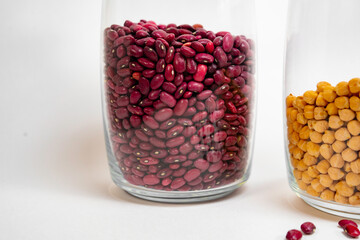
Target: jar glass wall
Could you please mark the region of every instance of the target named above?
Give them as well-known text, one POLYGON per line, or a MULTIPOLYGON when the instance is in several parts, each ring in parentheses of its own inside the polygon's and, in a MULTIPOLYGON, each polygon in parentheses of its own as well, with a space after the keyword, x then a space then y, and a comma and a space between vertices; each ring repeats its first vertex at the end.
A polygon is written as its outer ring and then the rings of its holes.
POLYGON ((334 0, 321 0, 317 1, 305 0, 299 1, 291 0, 289 6, 287 32, 287 42, 285 64, 284 87, 284 100, 285 108, 284 121, 288 175, 291 188, 310 205, 327 212, 348 217, 360 218, 360 177, 359 172, 360 161, 359 157, 360 143, 360 101, 359 97, 360 87, 360 29, 358 25, 360 18, 358 11, 360 7, 360 2, 355 0, 338 1, 334 0))
POLYGON ((162 0, 156 1, 136 0, 132 1, 104 0, 102 16, 102 56, 101 73, 104 127, 108 158, 112 179, 117 185, 133 195, 150 200, 169 202, 186 202, 210 200, 227 195, 244 183, 249 178, 253 144, 255 111, 255 42, 254 1, 249 0, 233 1, 207 0, 174 2, 162 0))

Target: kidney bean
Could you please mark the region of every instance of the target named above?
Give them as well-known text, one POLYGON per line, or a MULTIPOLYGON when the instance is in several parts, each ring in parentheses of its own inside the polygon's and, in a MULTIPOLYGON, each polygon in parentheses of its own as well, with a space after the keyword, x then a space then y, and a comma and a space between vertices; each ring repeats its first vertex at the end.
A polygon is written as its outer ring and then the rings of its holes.
POLYGON ((201 83, 193 81, 190 81, 187 86, 187 89, 192 92, 196 92, 198 93, 202 91, 204 89, 204 85, 201 83))
MULTIPOLYGON (((185 143, 179 147, 179 149, 180 153, 185 155, 189 153, 193 150, 193 147, 191 143, 189 142, 187 142, 185 143)), ((188 161, 190 162, 189 167, 192 163, 192 161, 188 161)))
POLYGON ((138 58, 138 62, 143 66, 150 69, 154 69, 155 68, 155 64, 153 62, 146 58, 138 58))
POLYGON ((164 72, 165 68, 165 60, 163 59, 159 59, 157 63, 155 69, 156 67, 156 72, 159 73, 160 73, 164 72))
POLYGON ((176 74, 173 82, 175 85, 175 86, 179 86, 183 83, 184 79, 183 74, 176 74))
POLYGON ((173 81, 175 77, 175 75, 174 68, 172 64, 168 64, 165 69, 165 74, 164 72, 165 78, 165 79, 169 81, 173 81))
POLYGON ((185 138, 182 136, 178 136, 180 137, 177 137, 170 139, 166 142, 166 146, 170 148, 173 148, 183 144, 185 142, 185 138))
POLYGON ((182 178, 175 178, 172 182, 170 186, 170 188, 174 190, 179 188, 186 184, 186 181, 182 178))
POLYGON ((206 119, 206 118, 208 114, 206 111, 201 111, 203 112, 199 112, 194 115, 192 119, 193 122, 198 122, 202 120, 206 119))
POLYGON ((157 121, 162 122, 166 120, 167 120, 173 116, 173 110, 170 108, 164 108, 160 110, 155 113, 154 117, 157 121))
POLYGON ((222 167, 223 166, 223 162, 221 161, 214 163, 209 166, 208 171, 209 172, 211 173, 219 171, 222 167))
POLYGON ((143 182, 147 185, 155 185, 159 183, 160 181, 160 180, 156 175, 150 174, 152 175, 147 175, 143 177, 143 182))
POLYGON ((186 61, 186 72, 190 74, 192 74, 196 73, 197 69, 197 64, 193 58, 188 58, 186 61))
POLYGON ((184 137, 190 137, 192 136, 197 132, 196 127, 193 126, 189 126, 185 128, 182 134, 184 137))
POLYGON ((180 85, 174 95, 175 98, 177 99, 181 98, 184 94, 187 88, 188 84, 185 82, 184 82, 181 84, 180 85))
POLYGON ((172 108, 173 107, 176 105, 176 99, 172 96, 169 94, 165 92, 161 92, 160 95, 160 99, 163 103, 172 108))
POLYGON ((162 74, 156 74, 152 79, 150 83, 150 85, 151 89, 155 89, 153 90, 160 88, 162 85, 164 81, 164 75, 162 74))
POLYGON ((234 44, 234 40, 233 36, 229 33, 226 33, 223 38, 223 41, 222 46, 224 51, 226 52, 230 52, 232 49, 234 44))
POLYGON ((195 56, 196 55, 196 51, 191 48, 184 45, 180 48, 180 52, 184 57, 189 58, 191 58, 195 56))
POLYGON ((195 106, 198 111, 204 111, 206 108, 204 103, 202 102, 197 102, 195 106))
POLYGON ((202 82, 205 78, 205 76, 207 72, 207 66, 202 64, 199 64, 197 67, 195 74, 193 76, 194 80, 200 82, 202 82))
POLYGON ((174 177, 179 177, 183 176, 186 172, 186 168, 181 168, 179 169, 174 171, 172 175, 174 177))
POLYGON ((166 133, 166 135, 168 139, 171 138, 178 136, 184 129, 184 127, 182 125, 178 125, 173 127, 166 133))
POLYGON ((189 117, 193 115, 197 112, 195 107, 189 107, 185 112, 183 115, 185 117, 189 117))
POLYGON ((184 58, 182 57, 180 53, 176 53, 174 57, 173 63, 175 71, 179 73, 183 73, 186 69, 186 63, 184 58))
POLYGON ((155 49, 157 53, 157 54, 160 58, 164 58, 166 56, 167 50, 165 44, 159 39, 158 38, 155 42, 155 49))

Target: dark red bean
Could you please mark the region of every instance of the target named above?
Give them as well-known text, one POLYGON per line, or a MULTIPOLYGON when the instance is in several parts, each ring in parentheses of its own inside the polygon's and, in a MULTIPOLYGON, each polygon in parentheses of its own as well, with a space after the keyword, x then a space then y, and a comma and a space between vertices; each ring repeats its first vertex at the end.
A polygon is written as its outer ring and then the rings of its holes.
POLYGON ((176 120, 174 119, 170 119, 166 121, 162 123, 161 122, 160 129, 165 130, 167 130, 171 128, 176 122, 176 120))
POLYGON ((172 182, 170 186, 170 188, 174 190, 179 188, 186 184, 186 181, 182 178, 175 178, 172 182))
POLYGON ((169 156, 166 158, 164 160, 165 163, 176 163, 185 162, 187 160, 186 156, 181 155, 178 155, 174 156, 169 156))
POLYGON ((143 177, 143 182, 147 185, 155 185, 159 183, 160 181, 160 179, 155 175, 147 175, 143 177))
POLYGON ((196 55, 195 58, 196 61, 202 64, 210 64, 214 62, 214 57, 212 55, 205 53, 200 53, 196 55))
POLYGON ((161 92, 160 95, 160 99, 163 103, 172 108, 173 107, 177 104, 175 103, 177 103, 175 98, 169 94, 165 92, 161 92))
POLYGON ((166 178, 170 176, 173 172, 174 171, 168 168, 164 168, 166 169, 162 169, 157 172, 156 176, 159 178, 166 178))
POLYGON ((201 83, 193 81, 190 81, 187 86, 187 89, 192 92, 196 92, 198 93, 202 91, 204 89, 204 85, 201 83))
POLYGON ((193 136, 196 132, 196 130, 197 132, 196 127, 192 126, 189 126, 185 128, 182 134, 183 134, 184 137, 189 137, 193 136))
POLYGON ((164 75, 162 74, 156 74, 152 79, 150 83, 150 87, 153 89, 157 89, 161 87, 164 81, 164 75))
POLYGON ((195 74, 197 72, 197 68, 198 68, 197 64, 193 58, 187 58, 186 63, 186 71, 190 74, 195 74))
POLYGON ((233 36, 229 33, 226 33, 223 38, 223 41, 222 46, 224 51, 226 52, 230 52, 232 49, 234 44, 234 40, 233 36))
POLYGON ((140 158, 140 163, 144 165, 155 165, 159 163, 159 160, 155 158, 149 157, 144 157, 146 158, 142 157, 144 158, 140 158))
POLYGON ((187 58, 191 58, 195 56, 196 55, 196 51, 189 47, 183 45, 180 49, 180 52, 183 56, 187 58))
POLYGON ((167 156, 168 154, 166 150, 162 149, 158 149, 151 151, 150 154, 152 157, 157 158, 163 158, 167 156))
POLYGON ((186 168, 181 168, 179 169, 174 171, 172 175, 174 177, 179 177, 183 176, 186 172, 186 168))
POLYGON ((165 38, 167 35, 168 34, 164 31, 160 29, 158 30, 156 30, 152 32, 152 36, 155 38, 165 38))
POLYGON ((181 84, 180 85, 174 95, 175 98, 177 99, 181 98, 184 94, 187 88, 187 85, 189 85, 185 82, 184 82, 181 84))
POLYGON ((146 69, 142 71, 142 76, 146 78, 152 78, 156 73, 156 71, 152 69, 146 69))
POLYGON ((211 151, 209 152, 208 152, 206 156, 207 160, 208 161, 212 163, 218 162, 220 161, 222 157, 222 153, 219 151, 211 151))
POLYGON ((346 234, 351 237, 356 238, 359 236, 360 236, 360 232, 358 228, 352 225, 348 224, 347 226, 346 224, 344 231, 345 229, 346 234))
POLYGON ((199 143, 201 139, 200 138, 200 137, 196 135, 192 135, 194 136, 191 136, 190 141, 190 143, 194 145, 199 143))
POLYGON ((155 129, 159 128, 159 124, 153 117, 146 115, 145 114, 142 118, 144 123, 148 126, 153 129, 155 129))
POLYGON ((173 148, 183 144, 185 142, 185 138, 182 136, 178 136, 180 137, 177 137, 170 139, 166 142, 166 146, 170 148, 173 148))
POLYGON ((164 108, 160 110, 155 113, 154 117, 157 121, 162 122, 166 120, 167 120, 173 116, 173 110, 170 108, 164 108))
POLYGON ((175 48, 172 46, 170 46, 167 51, 167 53, 165 57, 165 62, 169 64, 170 63, 173 61, 175 53, 175 48))
POLYGON ((286 235, 286 239, 289 240, 300 240, 302 238, 302 234, 299 230, 293 229, 294 230, 289 230, 286 235))
POLYGON ((143 54, 143 49, 140 47, 136 45, 130 45, 127 49, 127 55, 130 56, 138 58, 142 56, 143 54))
POLYGON ((224 116, 224 110, 220 109, 222 110, 217 110, 210 114, 209 117, 210 122, 214 123, 223 118, 224 116))
POLYGON ((206 111, 201 111, 203 112, 199 112, 194 115, 192 119, 193 122, 198 122, 202 120, 206 119, 206 118, 208 114, 206 111))
POLYGON ((175 75, 174 68, 172 64, 168 64, 165 69, 165 74, 164 72, 165 78, 165 79, 169 81, 173 81, 175 77, 175 75))
POLYGON ((175 93, 177 89, 177 87, 175 86, 176 85, 170 82, 164 82, 162 86, 162 89, 167 92, 171 94, 175 93))
POLYGON ((314 232, 316 229, 315 225, 313 223, 309 222, 306 222, 302 224, 301 227, 302 232, 308 235, 314 233, 314 232))
POLYGON ((183 73, 186 69, 186 64, 185 60, 181 55, 180 53, 176 53, 174 57, 173 64, 174 68, 177 73, 183 73))
POLYGON ((167 186, 171 184, 172 180, 172 179, 168 177, 164 179, 163 179, 161 184, 164 186, 167 186))
POLYGON ((196 71, 193 77, 195 81, 202 82, 205 78, 207 71, 207 66, 202 64, 199 64, 197 67, 196 71))
MULTIPOLYGON (((180 153, 185 155, 189 153, 193 150, 193 147, 191 143, 189 142, 187 142, 185 143, 179 147, 179 149, 180 153)), ((190 164, 191 166, 192 162, 191 160, 189 166, 190 164)))
POLYGON ((215 129, 213 125, 209 124, 208 124, 204 126, 199 129, 198 134, 200 137, 205 136, 211 135, 213 133, 215 129))
POLYGON ((214 163, 209 166, 208 171, 209 172, 211 173, 219 171, 222 167, 223 166, 223 162, 221 161, 214 163))
POLYGON ((144 95, 148 95, 148 94, 150 90, 150 84, 148 80, 146 78, 142 77, 139 80, 139 88, 140 92, 144 95))
POLYGON ((155 42, 155 49, 157 53, 160 58, 164 58, 166 56, 167 50, 165 44, 160 40, 158 38, 155 42))
POLYGON ((167 138, 172 138, 177 136, 181 133, 183 132, 184 128, 182 125, 178 125, 176 126, 175 126, 169 130, 168 131, 166 134, 167 136, 167 138))
POLYGON ((347 225, 352 225, 356 227, 358 227, 358 226, 354 221, 346 219, 343 219, 338 222, 339 226, 343 228, 343 230, 346 226, 347 225))
POLYGON ((225 66, 227 62, 227 56, 226 54, 221 47, 217 46, 219 47, 216 47, 213 54, 214 54, 214 56, 218 63, 218 65, 220 68, 225 66))
POLYGON ((153 62, 146 58, 139 58, 138 61, 141 65, 145 67, 150 69, 154 69, 155 68, 155 64, 153 62))
POLYGON ((162 58, 161 60, 160 58, 156 64, 156 68, 155 66, 156 69, 156 72, 159 73, 160 73, 164 72, 165 68, 165 60, 162 58))

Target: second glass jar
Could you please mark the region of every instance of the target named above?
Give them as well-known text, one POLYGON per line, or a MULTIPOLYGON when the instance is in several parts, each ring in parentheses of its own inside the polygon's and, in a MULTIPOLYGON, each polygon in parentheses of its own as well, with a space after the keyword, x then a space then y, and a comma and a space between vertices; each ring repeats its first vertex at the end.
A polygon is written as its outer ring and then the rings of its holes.
POLYGON ((112 178, 117 185, 136 196, 154 201, 175 202, 188 202, 209 200, 227 195, 248 179, 252 154, 255 113, 255 43, 254 2, 249 0, 235 1, 184 1, 180 4, 171 4, 171 1, 132 1, 106 0, 103 4, 102 38, 104 63, 102 76, 104 121, 107 150, 112 178))

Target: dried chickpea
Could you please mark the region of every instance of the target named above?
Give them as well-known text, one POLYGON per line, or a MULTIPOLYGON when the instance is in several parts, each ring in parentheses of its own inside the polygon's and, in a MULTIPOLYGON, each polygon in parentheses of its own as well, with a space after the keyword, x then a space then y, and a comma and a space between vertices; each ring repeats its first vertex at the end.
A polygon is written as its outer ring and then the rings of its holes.
POLYGON ((335 193, 332 191, 328 189, 324 190, 320 195, 320 198, 324 199, 322 200, 334 201, 334 199, 335 193))
POLYGON ((357 159, 357 160, 350 163, 351 170, 352 172, 357 174, 360 173, 360 159, 357 159))
POLYGON ((302 172, 302 177, 301 179, 304 183, 309 184, 310 184, 313 179, 308 173, 309 172, 306 171, 302 172))
POLYGON ((296 120, 298 120, 296 121, 304 125, 307 123, 307 119, 305 117, 303 113, 298 113, 297 116, 296 120))
POLYGON ((360 122, 357 120, 353 120, 351 121, 347 124, 347 128, 350 133, 354 136, 356 136, 360 134, 360 122))
POLYGON ((321 196, 320 195, 320 193, 316 191, 315 190, 311 185, 308 185, 306 189, 306 192, 311 195, 317 197, 321 196))
POLYGON ((337 97, 334 102, 336 107, 339 109, 342 109, 349 108, 349 98, 347 97, 337 97))
POLYGON ((322 136, 324 136, 320 133, 316 131, 311 131, 309 136, 311 141, 314 143, 321 143, 322 141, 322 136))
POLYGON ((356 118, 359 122, 360 120, 360 111, 358 112, 356 112, 356 118))
POLYGON ((317 97, 316 100, 316 106, 323 107, 327 105, 329 103, 324 99, 323 94, 324 93, 320 92, 317 97))
POLYGON ((322 107, 315 107, 314 110, 314 119, 317 120, 322 120, 327 118, 328 116, 328 114, 326 110, 322 107))
POLYGON ((347 143, 348 147, 355 151, 360 151, 360 136, 355 136, 351 138, 350 138, 348 142, 347 143))
POLYGON ((301 160, 297 162, 297 164, 296 168, 300 171, 306 171, 308 167, 304 162, 305 161, 301 160))
POLYGON ((288 136, 288 138, 293 131, 294 131, 291 123, 290 126, 289 124, 287 130, 288 136))
POLYGON ((331 84, 325 81, 322 81, 318 83, 317 86, 317 91, 320 92, 325 91, 323 90, 327 87, 332 87, 331 84))
POLYGON ((353 120, 355 118, 355 114, 352 110, 348 109, 341 109, 343 110, 339 110, 338 113, 341 120, 347 122, 353 120))
POLYGON ((339 203, 344 204, 348 204, 349 202, 348 197, 345 197, 338 193, 336 193, 334 197, 334 200, 339 203))
POLYGON ((292 126, 295 132, 300 132, 301 128, 302 130, 303 125, 299 123, 296 121, 292 123, 292 126))
POLYGON ((330 116, 329 119, 329 123, 328 123, 330 128, 335 129, 337 129, 341 127, 342 125, 343 127, 344 122, 338 117, 340 116, 330 116))
POLYGON ((300 137, 299 139, 299 135, 298 133, 294 131, 294 132, 291 133, 289 140, 292 144, 296 145, 299 141, 300 137))
POLYGON ((346 127, 345 129, 344 127, 342 128, 341 128, 336 131, 335 132, 335 139, 339 141, 345 141, 349 139, 350 139, 351 136, 349 132, 346 127))
POLYGON ((296 146, 297 145, 295 145, 291 143, 289 143, 288 146, 289 152, 292 154, 293 151, 296 146))
POLYGON ((324 186, 325 187, 329 187, 333 184, 333 180, 331 179, 329 175, 325 174, 321 174, 319 177, 319 180, 320 184, 324 186))
POLYGON ((330 103, 325 107, 327 108, 325 108, 329 116, 330 115, 334 115, 338 114, 338 109, 335 104, 336 103, 330 103))
POLYGON ((304 153, 300 148, 296 147, 293 152, 293 157, 296 159, 300 159, 298 160, 302 159, 304 153))
POLYGON ((325 131, 326 130, 327 130, 329 126, 328 122, 324 120, 319 120, 321 121, 316 121, 313 125, 314 130, 320 133, 324 133, 325 131))
POLYGON ((315 106, 311 105, 306 105, 304 108, 304 113, 303 113, 305 118, 309 119, 313 119, 314 117, 314 110, 315 106))
POLYGON ((332 191, 336 192, 336 191, 335 187, 338 181, 333 181, 333 184, 331 186, 327 187, 332 191))
POLYGON ((294 108, 293 107, 290 111, 290 118, 291 122, 297 121, 296 120, 298 112, 298 110, 294 108))
POLYGON ((331 86, 332 87, 325 87, 323 92, 322 93, 323 98, 328 102, 330 103, 334 101, 337 96, 335 90, 335 88, 331 86))
POLYGON ((319 193, 321 193, 325 188, 324 186, 320 184, 319 179, 314 179, 311 181, 311 185, 314 190, 319 193))
POLYGON ((330 163, 326 160, 321 160, 317 165, 316 167, 319 172, 323 174, 326 174, 327 173, 329 168, 330 168, 330 163))
POLYGON ((300 161, 292 157, 290 157, 291 161, 291 165, 295 168, 297 168, 299 162, 300 161))
POLYGON ((310 137, 310 133, 311 131, 308 126, 304 126, 304 128, 303 126, 299 133, 299 138, 301 139, 305 139, 305 140, 309 138, 310 137))
POLYGON ((317 157, 319 156, 320 152, 320 146, 318 144, 311 142, 307 142, 307 152, 311 155, 317 157))
POLYGON ((334 151, 334 152, 339 153, 340 153, 346 148, 346 144, 342 141, 335 141, 332 145, 332 147, 334 151))
POLYGON ((317 121, 315 120, 308 120, 308 124, 307 124, 310 129, 314 129, 314 125, 315 125, 317 121))
POLYGON ((296 180, 301 179, 302 175, 302 172, 296 169, 294 169, 293 172, 295 179, 298 179, 296 180))
POLYGON ((313 104, 314 104, 318 95, 319 94, 315 91, 309 90, 310 91, 306 91, 303 95, 303 100, 307 103, 312 105, 313 104))
POLYGON ((349 99, 349 103, 350 109, 356 112, 356 111, 360 111, 360 98, 355 96, 353 96, 349 99))
POLYGON ((343 168, 343 170, 347 173, 349 173, 351 170, 351 166, 349 162, 346 162, 343 168))
POLYGON ((323 155, 324 159, 328 159, 326 160, 330 159, 333 154, 333 150, 331 146, 327 144, 322 144, 320 147, 320 153, 322 157, 323 155))
POLYGON ((303 98, 304 97, 296 97, 295 101, 293 101, 293 106, 297 108, 298 109, 304 109, 305 105, 306 107, 306 103, 303 98))
POLYGON ((350 93, 348 85, 348 83, 344 81, 342 82, 340 82, 336 85, 335 90, 337 95, 340 96, 345 96, 349 94, 350 93))
POLYGON ((329 175, 331 179, 336 180, 338 180, 344 177, 345 174, 343 174, 345 173, 340 170, 342 169, 331 167, 328 170, 328 175, 329 175))
POLYGON ((343 167, 345 163, 343 159, 340 154, 334 154, 330 159, 330 165, 333 167, 337 168, 341 168, 343 167))
POLYGON ((353 196, 349 197, 349 203, 352 205, 360 205, 360 192, 356 192, 353 196))
POLYGON ((322 140, 324 143, 331 144, 335 141, 335 138, 334 131, 328 130, 326 130, 322 137, 322 140))
POLYGON ((350 187, 345 181, 342 181, 338 182, 335 186, 335 188, 337 192, 338 193, 343 196, 348 197, 352 196, 354 193, 354 187, 350 187))
POLYGON ((294 106, 292 105, 293 101, 297 98, 291 94, 288 96, 287 95, 286 102, 286 107, 288 108, 294 106))
POLYGON ((346 178, 346 183, 350 186, 356 186, 360 185, 360 175, 358 174, 356 174, 352 172, 351 172, 347 174, 345 180, 346 178))
POLYGON ((350 80, 348 84, 349 89, 351 93, 356 93, 360 92, 360 78, 354 78, 350 80))
POLYGON ((301 190, 305 191, 308 185, 305 183, 300 179, 298 180, 297 181, 298 186, 301 190))
POLYGON ((349 162, 350 162, 354 161, 357 157, 357 153, 353 150, 350 148, 348 148, 344 150, 341 154, 341 155, 344 160, 344 161, 349 162))
POLYGON ((317 158, 316 158, 308 153, 306 152, 304 155, 303 160, 304 164, 308 166, 311 166, 316 164, 317 162, 317 158))
POLYGON ((310 177, 315 178, 317 178, 319 176, 319 172, 316 168, 316 166, 310 166, 307 171, 310 177))
POLYGON ((301 141, 300 139, 297 145, 302 151, 306 152, 307 148, 306 149, 307 143, 307 141, 301 139, 301 141))

